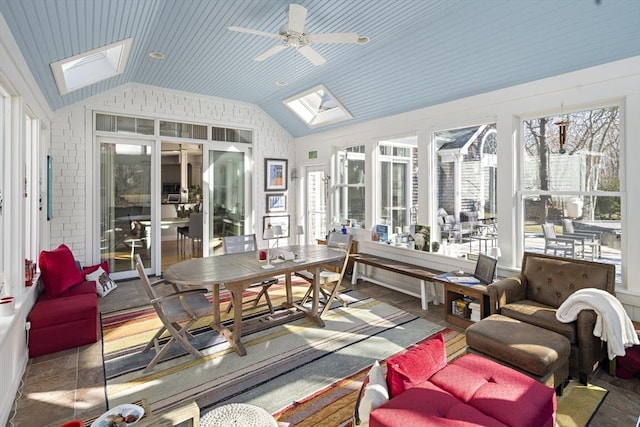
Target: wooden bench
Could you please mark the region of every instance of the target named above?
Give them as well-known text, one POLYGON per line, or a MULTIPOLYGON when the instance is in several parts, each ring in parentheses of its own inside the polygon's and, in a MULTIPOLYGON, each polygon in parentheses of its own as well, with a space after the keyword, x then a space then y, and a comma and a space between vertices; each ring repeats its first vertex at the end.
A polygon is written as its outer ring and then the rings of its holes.
POLYGON ((434 305, 438 305, 438 301, 436 297, 435 285, 432 277, 443 272, 432 270, 412 264, 373 255, 361 253, 353 256, 354 265, 351 282, 354 286, 359 278, 421 299, 422 310, 428 311, 428 300, 430 295, 434 305), (365 268, 365 274, 360 274, 358 267, 360 264, 390 271, 398 274, 415 278, 420 280, 420 292, 418 293, 383 282, 368 275, 365 268))

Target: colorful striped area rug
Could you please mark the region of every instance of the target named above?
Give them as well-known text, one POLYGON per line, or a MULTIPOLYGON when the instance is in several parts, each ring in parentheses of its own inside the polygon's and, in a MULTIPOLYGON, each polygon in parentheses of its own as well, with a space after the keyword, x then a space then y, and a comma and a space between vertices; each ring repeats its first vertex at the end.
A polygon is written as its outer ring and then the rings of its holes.
MULTIPOLYGON (((387 304, 351 291, 342 294, 349 306, 341 307, 336 304, 323 318, 326 327, 318 327, 304 317, 243 336, 248 355, 241 357, 231 350, 229 345, 207 326, 208 321, 194 327, 193 334, 206 357, 198 359, 184 353, 177 344, 168 359, 161 362, 148 374, 142 373, 150 355, 141 355, 140 351, 161 325, 152 308, 135 309, 103 316, 102 320, 106 391, 109 407, 146 398, 152 411, 160 411, 181 402, 195 400, 203 410, 223 403, 242 402, 255 404, 274 414, 287 414, 291 407, 307 401, 324 390, 342 388, 335 385, 354 377, 348 388, 357 392, 359 377, 376 360, 383 360, 443 329, 438 325, 387 304)), ((284 288, 275 286, 269 291, 275 307, 284 299, 284 288)), ((294 286, 294 295, 299 297, 306 290, 306 286, 294 286)), ((247 315, 257 316, 264 307, 257 307, 247 315)))

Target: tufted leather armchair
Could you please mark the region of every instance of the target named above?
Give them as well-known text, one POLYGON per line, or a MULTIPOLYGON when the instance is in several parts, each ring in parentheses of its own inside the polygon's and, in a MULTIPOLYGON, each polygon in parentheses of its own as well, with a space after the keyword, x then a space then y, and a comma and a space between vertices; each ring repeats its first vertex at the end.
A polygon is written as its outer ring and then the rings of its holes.
POLYGON ((583 310, 574 323, 560 323, 555 316, 557 308, 574 292, 583 288, 598 288, 614 294, 615 286, 615 265, 526 252, 523 256, 521 271, 518 275, 503 279, 488 286, 491 314, 496 313, 554 331, 568 338, 571 343, 570 364, 570 371, 573 376, 577 375, 582 383, 586 385, 590 376, 606 356, 606 344, 592 334, 596 320, 596 313, 592 310, 583 310))

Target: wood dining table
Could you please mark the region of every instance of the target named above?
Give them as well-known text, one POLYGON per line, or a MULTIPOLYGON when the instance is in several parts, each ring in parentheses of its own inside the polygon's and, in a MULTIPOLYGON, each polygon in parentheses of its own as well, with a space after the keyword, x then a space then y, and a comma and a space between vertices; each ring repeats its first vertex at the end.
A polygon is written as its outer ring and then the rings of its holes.
POLYGON ((222 335, 240 356, 246 355, 246 349, 241 340, 243 321, 242 298, 244 290, 254 283, 276 276, 284 275, 286 287, 286 300, 282 305, 288 309, 294 309, 301 312, 319 326, 324 328, 324 323, 319 314, 319 273, 325 265, 342 260, 346 255, 346 250, 322 245, 302 245, 282 247, 270 251, 272 256, 288 251, 296 256, 293 260, 270 260, 271 268, 264 268, 268 261, 260 261, 258 251, 241 253, 219 255, 193 259, 177 263, 169 267, 164 273, 164 279, 181 286, 205 288, 211 289, 213 298, 213 319, 211 327, 222 335), (314 275, 311 309, 293 301, 291 283, 291 274, 303 270, 311 271, 314 275), (233 300, 234 314, 232 324, 230 328, 221 323, 220 292, 222 288, 229 291, 233 300))

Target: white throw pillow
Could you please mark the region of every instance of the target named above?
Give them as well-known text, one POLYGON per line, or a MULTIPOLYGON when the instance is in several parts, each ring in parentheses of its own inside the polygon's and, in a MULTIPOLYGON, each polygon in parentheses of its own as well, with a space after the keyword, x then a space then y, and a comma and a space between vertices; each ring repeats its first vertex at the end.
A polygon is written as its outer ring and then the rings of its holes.
POLYGON ((95 281, 97 294, 101 297, 105 296, 117 287, 117 285, 108 275, 100 266, 96 271, 85 276, 87 281, 95 281))
POLYGON ((389 399, 389 395, 387 385, 383 368, 379 365, 378 361, 375 361, 368 374, 368 381, 358 407, 358 416, 360 420, 360 426, 367 426, 369 421, 369 416, 372 411, 386 403, 389 399))

